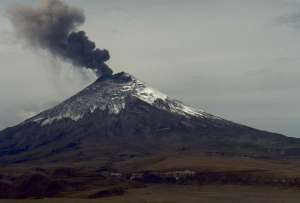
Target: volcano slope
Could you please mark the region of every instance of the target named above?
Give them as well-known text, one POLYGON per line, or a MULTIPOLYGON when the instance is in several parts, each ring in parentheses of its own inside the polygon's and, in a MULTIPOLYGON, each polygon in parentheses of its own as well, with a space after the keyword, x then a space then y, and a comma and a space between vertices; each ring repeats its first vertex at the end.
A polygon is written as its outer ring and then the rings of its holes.
POLYGON ((182 151, 195 152, 212 152, 255 157, 283 158, 300 156, 300 139, 287 137, 279 134, 262 131, 228 121, 200 110, 189 107, 150 87, 129 74, 122 72, 107 78, 101 78, 77 94, 58 105, 31 118, 14 127, 9 128, 0 132, 0 164, 5 165, 19 163, 51 163, 108 161, 121 160, 134 157, 144 157, 166 153, 174 153, 182 151))

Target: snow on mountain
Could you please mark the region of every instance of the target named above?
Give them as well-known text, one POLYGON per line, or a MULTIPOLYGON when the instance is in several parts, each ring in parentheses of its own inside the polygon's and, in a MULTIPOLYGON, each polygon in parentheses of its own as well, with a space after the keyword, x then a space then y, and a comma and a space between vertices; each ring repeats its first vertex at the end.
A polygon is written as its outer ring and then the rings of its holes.
POLYGON ((94 83, 72 97, 51 109, 45 111, 32 118, 25 121, 26 122, 36 122, 42 125, 47 125, 59 120, 67 118, 77 121, 83 118, 88 113, 92 113, 96 110, 106 110, 111 114, 119 114, 122 110, 126 108, 126 97, 131 96, 137 98, 160 109, 179 114, 189 118, 194 117, 199 117, 203 118, 207 117, 211 119, 220 119, 220 118, 213 116, 202 111, 185 105, 179 101, 175 100, 164 94, 148 86, 144 83, 127 73, 122 72, 114 75, 110 78, 100 78, 94 83))
POLYGON ((205 112, 185 105, 154 89, 127 73, 119 73, 112 76, 100 78, 77 94, 54 107, 41 113, 34 117, 25 121, 21 124, 4 130, 0 132, 0 164, 32 163, 63 163, 67 161, 85 164, 90 161, 101 160, 102 164, 104 159, 110 163, 116 160, 125 160, 134 157, 145 157, 170 153, 207 152, 247 156, 268 157, 285 157, 290 158, 300 157, 300 140, 273 133, 262 131, 216 117, 205 112))

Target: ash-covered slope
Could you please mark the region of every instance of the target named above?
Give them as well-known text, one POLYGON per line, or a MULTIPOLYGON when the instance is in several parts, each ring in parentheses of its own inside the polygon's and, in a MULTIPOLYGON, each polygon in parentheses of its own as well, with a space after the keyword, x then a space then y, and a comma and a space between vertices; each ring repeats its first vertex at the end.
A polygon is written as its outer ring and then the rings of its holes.
POLYGON ((300 139, 286 137, 282 135, 261 131, 231 122, 185 105, 150 87, 127 73, 120 73, 109 77, 100 79, 74 96, 55 107, 45 111, 34 117, 29 119, 18 125, 0 132, 0 164, 27 162, 63 162, 70 161, 83 162, 100 160, 101 161, 110 161, 138 156, 143 156, 168 152, 172 153, 182 151, 204 152, 209 151, 242 155, 275 157, 286 156, 300 156, 300 139))

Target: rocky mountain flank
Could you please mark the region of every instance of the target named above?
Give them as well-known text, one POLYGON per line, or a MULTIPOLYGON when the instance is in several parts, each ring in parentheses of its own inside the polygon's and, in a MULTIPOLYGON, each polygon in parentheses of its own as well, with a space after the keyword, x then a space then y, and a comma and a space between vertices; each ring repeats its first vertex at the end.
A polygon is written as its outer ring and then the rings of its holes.
POLYGON ((122 72, 109 77, 100 78, 77 94, 58 105, 35 116, 13 127, 0 131, 0 164, 42 162, 47 163, 70 162, 109 161, 167 153, 190 152, 212 152, 247 156, 276 158, 281 157, 300 157, 300 139, 287 137, 279 134, 262 131, 241 125, 188 106, 148 86, 130 74, 122 72))

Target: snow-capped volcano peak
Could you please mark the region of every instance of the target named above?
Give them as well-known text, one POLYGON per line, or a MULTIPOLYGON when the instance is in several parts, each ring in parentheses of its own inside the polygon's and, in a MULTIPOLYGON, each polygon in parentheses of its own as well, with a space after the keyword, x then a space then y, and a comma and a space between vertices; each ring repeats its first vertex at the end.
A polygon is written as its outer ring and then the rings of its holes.
POLYGON ((238 153, 243 155, 274 156, 285 154, 292 157, 299 156, 300 140, 292 139, 277 134, 265 132, 216 117, 199 110, 189 107, 150 87, 128 73, 119 73, 111 76, 100 78, 77 94, 58 105, 16 126, 0 131, 0 163, 16 163, 36 161, 40 160, 44 163, 64 163, 71 160, 77 163, 84 163, 99 160, 103 163, 112 163, 112 160, 125 160, 133 157, 143 157, 168 153, 173 153, 177 154, 182 151, 191 152, 217 152, 233 154, 238 153))
POLYGON ((208 117, 218 119, 218 118, 205 113, 201 110, 197 110, 191 107, 189 107, 148 86, 128 73, 122 72, 109 77, 101 78, 77 94, 51 109, 47 110, 32 118, 24 122, 36 122, 45 125, 50 124, 55 121, 67 118, 77 121, 83 118, 88 113, 92 113, 96 110, 100 110, 107 111, 111 114, 119 114, 122 110, 126 108, 126 100, 129 96, 134 97, 158 108, 167 111, 189 117, 208 117))

